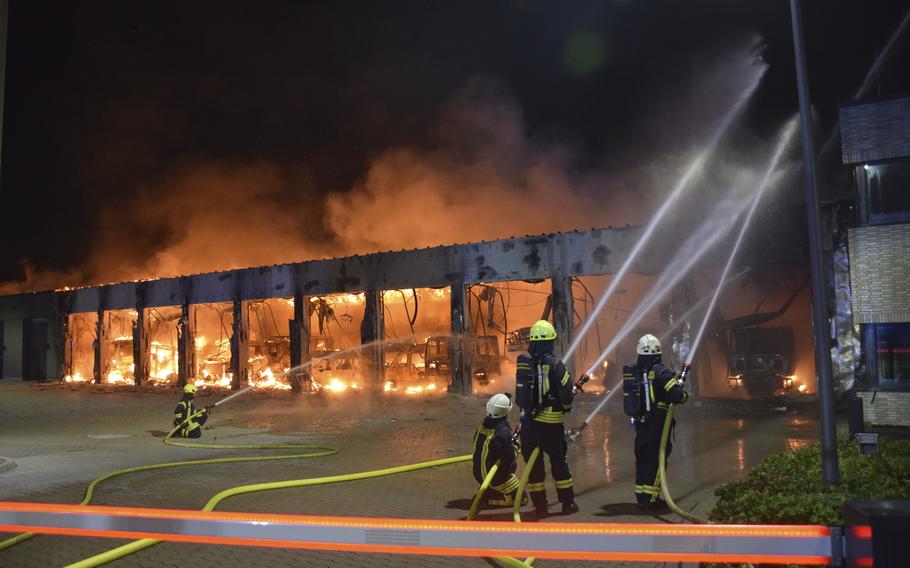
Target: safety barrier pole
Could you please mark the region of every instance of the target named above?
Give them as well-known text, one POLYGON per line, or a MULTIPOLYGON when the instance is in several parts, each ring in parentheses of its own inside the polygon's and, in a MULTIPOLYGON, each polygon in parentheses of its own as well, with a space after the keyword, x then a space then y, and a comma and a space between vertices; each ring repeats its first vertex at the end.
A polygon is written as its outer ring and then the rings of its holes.
POLYGON ((228 545, 357 552, 450 556, 499 557, 532 555, 538 558, 573 560, 646 562, 701 562, 820 565, 831 565, 835 538, 828 527, 807 525, 782 526, 686 525, 599 523, 497 523, 449 520, 335 517, 139 508, 0 502, 0 530, 108 538, 132 538, 228 545))

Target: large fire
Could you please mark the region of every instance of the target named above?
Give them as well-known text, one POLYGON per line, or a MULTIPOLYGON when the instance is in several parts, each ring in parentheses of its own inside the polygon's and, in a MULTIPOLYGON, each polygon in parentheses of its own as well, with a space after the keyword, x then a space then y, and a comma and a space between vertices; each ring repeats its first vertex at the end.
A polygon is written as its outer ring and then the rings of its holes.
MULTIPOLYGON (((289 320, 294 319, 294 300, 289 298, 244 302, 248 324, 248 383, 257 389, 288 391, 299 381, 303 392, 336 396, 362 392, 367 387, 361 362, 360 323, 364 315, 366 295, 360 292, 308 298, 308 309, 311 319, 310 363, 308 367, 291 369, 289 320)), ((383 348, 385 381, 379 391, 389 395, 420 396, 445 393, 448 379, 449 288, 427 289, 384 290, 383 297, 386 342, 383 348)), ((194 337, 191 346, 194 368, 188 370, 193 383, 199 388, 230 388, 234 377, 231 371, 231 337, 234 331, 234 305, 226 303, 193 305, 189 312, 189 328, 194 337)), ((169 387, 177 384, 179 375, 178 338, 182 315, 179 307, 147 309, 145 320, 149 339, 149 370, 147 385, 169 387)), ((135 310, 105 313, 103 324, 105 368, 102 383, 108 385, 134 385, 133 334, 139 316, 135 310)), ((69 383, 92 382, 98 321, 94 314, 76 314, 71 317, 73 367, 64 380, 69 383)))

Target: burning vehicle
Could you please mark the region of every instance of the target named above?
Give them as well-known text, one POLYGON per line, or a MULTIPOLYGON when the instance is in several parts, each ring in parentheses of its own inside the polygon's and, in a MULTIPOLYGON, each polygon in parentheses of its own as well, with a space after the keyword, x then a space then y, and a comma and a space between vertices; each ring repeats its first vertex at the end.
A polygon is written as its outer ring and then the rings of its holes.
POLYGON ((765 398, 781 395, 793 389, 795 378, 792 369, 794 346, 794 338, 792 329, 788 327, 755 327, 730 330, 730 341, 731 349, 728 361, 728 381, 730 389, 745 389, 752 397, 765 398))
MULTIPOLYGON (((490 335, 472 337, 468 341, 472 350, 472 371, 474 379, 478 384, 484 386, 489 384, 492 376, 500 374, 502 369, 502 358, 500 354, 498 338, 490 335)), ((438 376, 441 381, 449 382, 451 376, 450 371, 451 366, 449 351, 450 336, 437 336, 426 338, 424 359, 426 364, 426 375, 431 376, 438 376)))

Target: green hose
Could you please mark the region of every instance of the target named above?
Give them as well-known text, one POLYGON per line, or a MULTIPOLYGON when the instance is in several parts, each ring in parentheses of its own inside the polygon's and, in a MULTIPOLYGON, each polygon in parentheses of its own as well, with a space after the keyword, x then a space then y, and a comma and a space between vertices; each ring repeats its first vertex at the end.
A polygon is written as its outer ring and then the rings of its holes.
MULTIPOLYGON (((472 459, 471 455, 460 456, 365 472, 324 477, 247 485, 231 488, 220 492, 210 499, 201 510, 210 512, 222 501, 230 497, 242 494, 262 491, 336 483, 386 476, 468 461, 472 459)), ((206 460, 200 460, 193 462, 177 462, 173 464, 164 464, 159 467, 206 463, 222 463, 228 461, 246 461, 286 459, 301 457, 321 457, 337 453, 338 449, 321 446, 301 446, 278 444, 254 446, 205 444, 171 440, 172 435, 187 422, 204 413, 200 411, 190 416, 182 423, 174 427, 165 437, 165 443, 182 447, 224 449, 272 449, 309 448, 326 450, 320 453, 284 456, 249 458, 233 458, 206 460)), ((67 566, 67 568, 83 568, 100 566, 112 561, 153 546, 161 541, 153 539, 141 539, 80 561, 67 566)), ((156 466, 147 466, 143 468, 132 468, 138 470, 154 468, 156 466)), ((130 470, 123 470, 107 477, 127 472, 130 470)))
POLYGON ((498 470, 500 463, 499 459, 496 461, 490 469, 473 499, 467 515, 467 520, 473 520, 476 515, 478 509, 483 496, 490 485, 494 476, 498 470))
MULTIPOLYGON (((278 489, 282 489, 336 483, 380 477, 468 461, 472 459, 472 455, 464 455, 408 465, 357 473, 315 478, 255 484, 231 488, 218 493, 203 507, 202 511, 211 511, 222 501, 230 497, 242 494, 278 489)), ((162 541, 151 539, 142 539, 69 565, 65 568, 86 568, 99 566, 150 547, 162 541)))
MULTIPOLYGON (((176 446, 217 449, 297 449, 318 450, 311 453, 273 456, 219 458, 173 462, 128 468, 107 473, 91 481, 85 491, 84 496, 79 505, 84 506, 90 503, 94 495, 94 490, 100 483, 118 476, 145 471, 207 464, 298 459, 324 457, 338 453, 337 449, 328 446, 279 444, 265 445, 232 445, 196 444, 171 440, 171 436, 184 424, 180 423, 165 436, 164 442, 176 446)), ((23 533, 7 539, 0 541, 0 551, 4 550, 33 538, 37 534, 31 533, 23 533)), ((202 414, 201 410, 187 419, 184 423, 202 414)))
MULTIPOLYGON (((540 451, 540 447, 535 447, 532 451, 527 462, 524 470, 520 479, 520 484, 516 493, 518 496, 522 495, 527 485, 531 470, 538 457, 540 451)), ((519 523, 521 522, 520 508, 521 504, 521 499, 518 497, 513 505, 513 518, 514 522, 519 523)))
POLYGON ((708 521, 684 510, 677 506, 671 497, 667 481, 666 470, 666 447, 668 442, 673 421, 674 409, 675 405, 671 403, 668 408, 662 432, 659 454, 658 473, 659 475, 661 495, 670 509, 680 516, 692 522, 702 524, 708 524, 708 521))
MULTIPOLYGON (((498 459, 490 469, 487 475, 484 479, 473 500, 467 516, 467 520, 473 520, 483 496, 491 483, 500 464, 498 459)), ((494 559, 504 564, 517 568, 533 568, 534 557, 523 561, 510 557, 497 557, 494 559)), ((527 475, 523 473, 521 482, 515 494, 515 507, 514 511, 520 507, 521 497, 527 481, 527 475)), ((536 458, 540 448, 535 448, 525 470, 530 472, 530 467, 536 458)), ((520 514, 513 512, 518 517, 516 522, 520 522, 520 514)))

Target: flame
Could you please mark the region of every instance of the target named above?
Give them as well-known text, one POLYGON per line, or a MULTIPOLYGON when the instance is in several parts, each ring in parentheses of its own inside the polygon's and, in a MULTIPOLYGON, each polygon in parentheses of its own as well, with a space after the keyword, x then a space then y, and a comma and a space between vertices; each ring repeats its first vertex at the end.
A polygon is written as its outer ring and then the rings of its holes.
POLYGON ((291 388, 290 384, 278 380, 270 367, 265 367, 260 373, 258 378, 253 380, 252 383, 256 388, 267 388, 285 390, 290 390, 291 388))
POLYGON ((65 382, 76 383, 86 382, 90 379, 82 376, 78 371, 72 375, 67 375, 63 378, 65 382))
POLYGON ((798 387, 798 391, 801 393, 807 392, 806 391, 808 387, 804 384, 801 384, 798 387))

